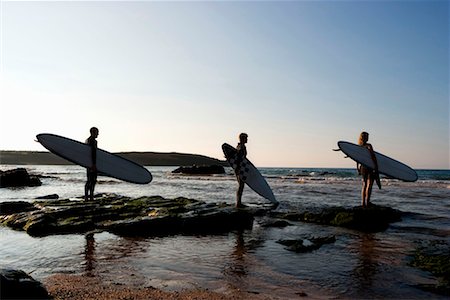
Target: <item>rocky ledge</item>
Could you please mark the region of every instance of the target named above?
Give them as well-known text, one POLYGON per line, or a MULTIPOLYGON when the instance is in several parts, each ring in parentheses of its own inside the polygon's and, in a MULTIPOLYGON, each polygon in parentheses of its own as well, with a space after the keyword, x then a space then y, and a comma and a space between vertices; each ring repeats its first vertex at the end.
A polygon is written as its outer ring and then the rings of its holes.
POLYGON ((55 234, 84 233, 92 231, 106 231, 123 236, 142 235, 161 235, 181 233, 214 233, 225 232, 237 229, 248 229, 252 227, 255 214, 260 213, 260 209, 238 209, 224 203, 207 203, 200 201, 186 198, 166 199, 159 196, 134 198, 125 197, 113 194, 99 195, 93 201, 85 201, 78 199, 40 200, 28 205, 22 202, 8 202, 0 204, 0 223, 13 229, 26 231, 31 236, 43 236, 55 234))
POLYGON ((293 221, 297 221, 350 228, 353 229, 365 232, 380 232, 386 230, 389 226, 390 223, 401 221, 401 211, 389 207, 374 205, 369 206, 371 207, 355 207, 351 208, 335 207, 326 208, 319 211, 289 212, 276 211, 271 213, 271 217, 293 221))

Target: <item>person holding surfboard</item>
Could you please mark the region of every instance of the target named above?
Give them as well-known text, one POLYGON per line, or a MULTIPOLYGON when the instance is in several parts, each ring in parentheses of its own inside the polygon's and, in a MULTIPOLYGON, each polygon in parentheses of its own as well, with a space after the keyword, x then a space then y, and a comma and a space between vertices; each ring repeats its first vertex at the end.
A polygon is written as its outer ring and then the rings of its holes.
POLYGON ((85 201, 87 201, 89 196, 91 202, 94 198, 94 191, 97 180, 97 169, 96 164, 97 146, 97 142, 96 138, 98 137, 99 131, 95 126, 90 129, 90 137, 86 140, 86 144, 90 145, 91 151, 91 166, 87 168, 87 181, 85 185, 85 201))
POLYGON ((358 173, 363 176, 363 183, 361 195, 362 195, 362 207, 368 207, 370 203, 371 194, 374 181, 376 181, 377 185, 381 190, 381 185, 379 177, 378 169, 378 165, 377 161, 372 145, 368 143, 369 135, 367 132, 361 132, 358 143, 361 146, 368 149, 373 162, 375 167, 374 169, 369 168, 359 163, 357 165, 358 173))
POLYGON ((240 173, 240 168, 242 160, 247 157, 247 150, 245 144, 247 143, 248 139, 248 135, 245 133, 241 133, 239 136, 239 142, 236 148, 237 152, 236 159, 237 168, 236 166, 235 173, 237 178, 238 184, 238 188, 236 196, 237 196, 236 201, 236 208, 240 208, 245 206, 241 203, 242 199, 243 190, 245 185, 245 182, 241 179, 239 175, 240 173))

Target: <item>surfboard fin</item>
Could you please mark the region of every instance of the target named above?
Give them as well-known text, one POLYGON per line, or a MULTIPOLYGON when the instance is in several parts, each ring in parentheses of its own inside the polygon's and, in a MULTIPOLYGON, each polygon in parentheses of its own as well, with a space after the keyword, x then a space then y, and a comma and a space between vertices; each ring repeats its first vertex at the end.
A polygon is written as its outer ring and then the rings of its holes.
POLYGON ((376 174, 375 180, 377 185, 380 190, 381 188, 381 183, 378 171, 376 174))

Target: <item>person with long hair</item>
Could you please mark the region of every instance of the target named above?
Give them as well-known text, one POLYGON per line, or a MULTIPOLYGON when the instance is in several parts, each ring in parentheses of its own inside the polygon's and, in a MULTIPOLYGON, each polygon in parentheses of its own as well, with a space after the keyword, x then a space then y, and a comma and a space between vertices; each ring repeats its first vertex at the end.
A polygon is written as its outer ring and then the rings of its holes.
POLYGON ((375 167, 374 169, 369 168, 361 164, 357 164, 358 173, 362 176, 363 181, 362 192, 361 190, 362 201, 361 205, 364 207, 368 207, 370 204, 370 200, 374 181, 376 181, 380 189, 381 187, 378 171, 378 165, 377 161, 372 145, 368 142, 369 138, 369 134, 366 132, 361 132, 359 137, 358 144, 363 147, 368 149, 375 167))

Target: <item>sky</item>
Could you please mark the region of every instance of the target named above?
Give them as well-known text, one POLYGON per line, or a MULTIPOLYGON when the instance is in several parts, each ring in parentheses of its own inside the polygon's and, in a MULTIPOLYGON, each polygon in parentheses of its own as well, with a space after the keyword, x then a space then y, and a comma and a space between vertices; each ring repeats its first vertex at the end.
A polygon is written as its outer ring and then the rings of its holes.
POLYGON ((0 72, 0 150, 46 150, 34 139, 38 133, 52 133, 83 141, 89 136, 89 127, 99 127, 98 147, 110 151, 144 151, 196 153, 224 160, 221 145, 225 142, 236 146, 240 131, 248 134, 248 158, 258 167, 354 167, 355 163, 339 152, 332 151, 340 140, 356 142, 361 131, 366 131, 375 150, 416 168, 450 169, 449 98, 449 1, 237 1, 183 2, 71 1, 0 1, 0 72))

